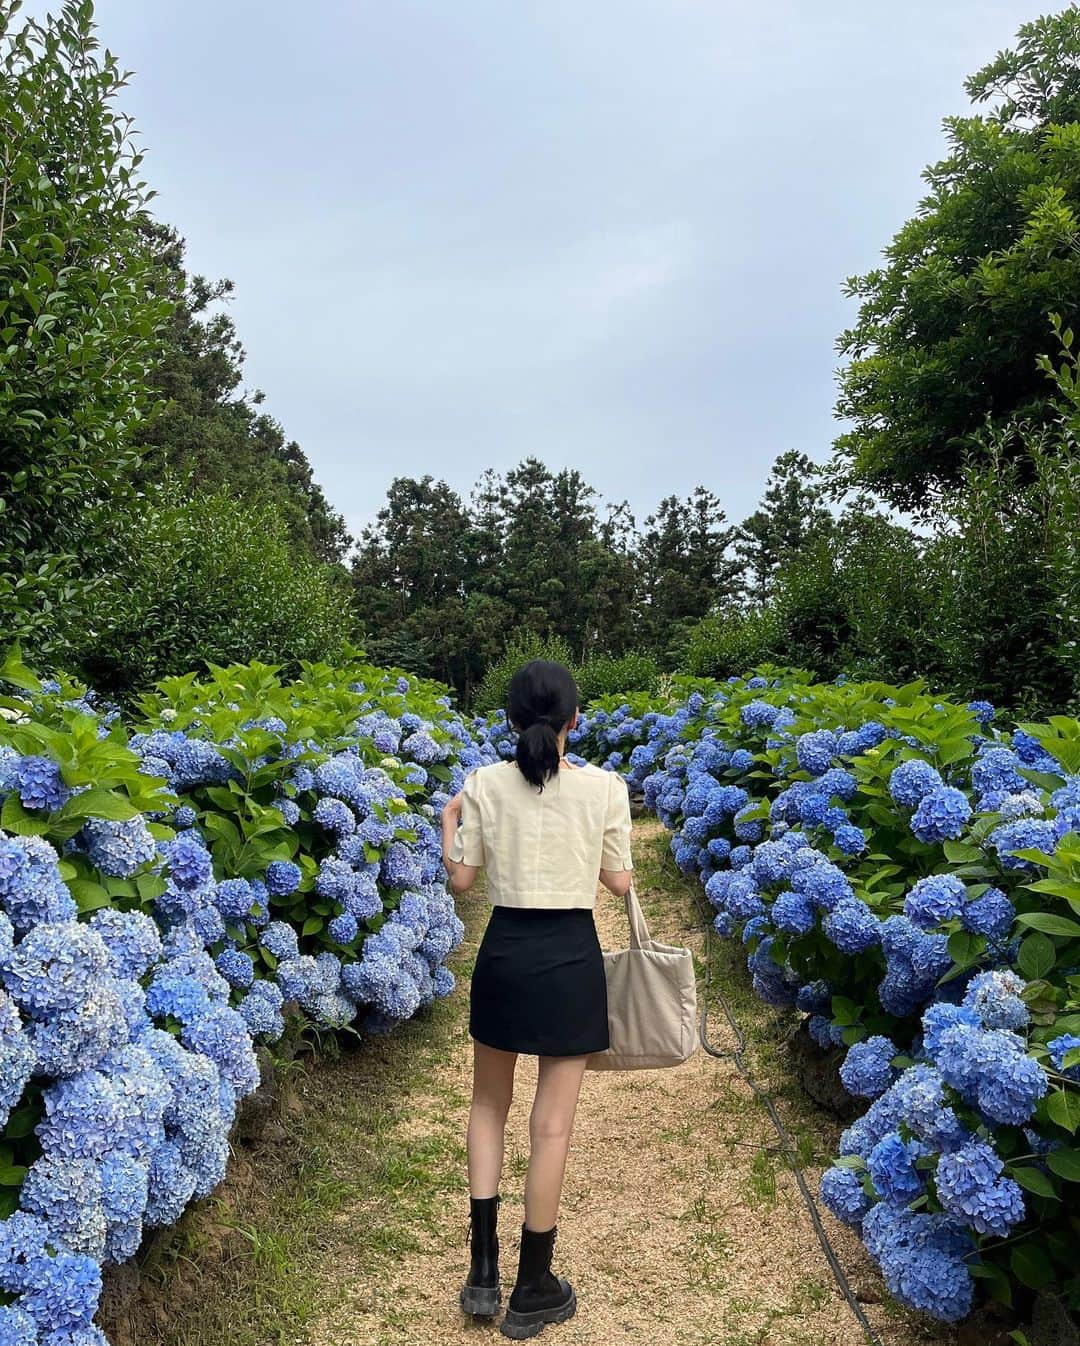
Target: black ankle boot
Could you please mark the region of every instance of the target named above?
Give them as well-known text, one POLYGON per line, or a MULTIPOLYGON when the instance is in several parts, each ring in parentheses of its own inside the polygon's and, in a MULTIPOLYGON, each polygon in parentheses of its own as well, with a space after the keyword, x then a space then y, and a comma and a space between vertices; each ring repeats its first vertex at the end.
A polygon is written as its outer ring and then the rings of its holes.
POLYGON ((518 1275, 501 1326, 501 1334, 516 1339, 530 1338, 540 1332, 545 1324, 565 1321, 575 1313, 576 1297, 572 1283, 552 1273, 550 1267, 557 1230, 557 1225, 546 1231, 531 1230, 522 1222, 518 1275))
POLYGON ((468 1277, 460 1292, 460 1303, 465 1312, 482 1317, 494 1316, 501 1301, 498 1261, 499 1244, 497 1234, 497 1215, 500 1195, 487 1198, 470 1198, 469 1237, 471 1236, 471 1263, 468 1277))

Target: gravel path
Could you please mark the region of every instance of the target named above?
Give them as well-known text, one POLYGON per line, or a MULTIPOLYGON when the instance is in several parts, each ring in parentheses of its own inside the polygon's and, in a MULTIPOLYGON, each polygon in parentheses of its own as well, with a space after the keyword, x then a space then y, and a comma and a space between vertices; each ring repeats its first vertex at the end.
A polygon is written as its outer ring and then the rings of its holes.
MULTIPOLYGON (((865 1340, 831 1278, 792 1178, 775 1157, 775 1136, 732 1064, 697 1050, 689 1062, 671 1071, 586 1072, 569 1156, 553 1270, 573 1280, 580 1304, 569 1323, 545 1328, 540 1339, 572 1346, 613 1341, 720 1346, 858 1346, 865 1340)), ((445 1005, 456 1005, 435 1051, 422 1052, 407 1104, 378 1136, 356 1136, 356 1145, 378 1145, 381 1180, 372 1193, 334 1214, 339 1236, 331 1241, 316 1296, 323 1306, 306 1339, 308 1346, 444 1346, 503 1339, 496 1324, 465 1319, 456 1298, 469 1264, 465 1240, 468 1206, 464 1143, 471 1083, 471 1040, 467 1032, 468 975, 490 907, 476 889, 458 902, 469 933, 451 960, 460 987, 445 1005)), ((654 819, 634 825, 640 897, 656 937, 702 951, 701 917, 684 885, 660 885, 660 864, 667 836, 654 819)), ((505 1303, 515 1276, 536 1057, 521 1056, 508 1128, 500 1220, 501 1266, 505 1303)), ((825 1216, 842 1260, 863 1296, 883 1346, 910 1346, 943 1339, 883 1301, 877 1276, 853 1236, 825 1216)), ((603 947, 626 945, 626 921, 621 901, 601 889, 595 915, 603 947)), ((827 1154, 836 1127, 822 1118, 819 1151, 827 1154)))

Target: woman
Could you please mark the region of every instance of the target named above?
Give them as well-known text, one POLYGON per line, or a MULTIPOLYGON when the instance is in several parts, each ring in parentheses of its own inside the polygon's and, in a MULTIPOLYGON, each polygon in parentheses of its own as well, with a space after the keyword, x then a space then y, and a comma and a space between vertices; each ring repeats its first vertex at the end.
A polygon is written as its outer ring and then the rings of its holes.
POLYGON ((609 1046, 605 970, 593 915, 598 879, 616 896, 626 896, 632 879, 629 794, 623 777, 592 765, 576 766, 565 757, 567 735, 578 721, 578 691, 571 672, 554 661, 532 660, 517 671, 509 684, 507 716, 518 735, 514 760, 477 767, 442 813, 443 855, 453 893, 466 893, 483 866, 492 910, 478 950, 471 984, 469 1033, 473 1039, 473 1093, 467 1133, 472 1268, 459 1296, 463 1309, 479 1317, 492 1317, 501 1301, 496 1224, 505 1130, 519 1053, 538 1055, 538 1081, 530 1115, 530 1150, 517 1276, 500 1329, 505 1336, 521 1340, 573 1315, 577 1299, 571 1282, 550 1272, 557 1217, 574 1117, 587 1056, 609 1046))

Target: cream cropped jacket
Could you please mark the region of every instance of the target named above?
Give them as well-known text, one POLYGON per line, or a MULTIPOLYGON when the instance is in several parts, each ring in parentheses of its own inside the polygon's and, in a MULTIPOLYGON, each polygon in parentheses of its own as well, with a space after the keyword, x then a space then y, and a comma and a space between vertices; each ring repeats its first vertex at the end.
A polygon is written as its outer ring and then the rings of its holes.
POLYGON ((462 786, 461 822, 448 853, 452 860, 486 869, 487 893, 491 905, 554 908, 595 906, 600 869, 632 870, 630 805, 627 783, 616 771, 606 771, 592 764, 557 771, 540 790, 526 781, 514 761, 502 761, 473 769, 462 786))

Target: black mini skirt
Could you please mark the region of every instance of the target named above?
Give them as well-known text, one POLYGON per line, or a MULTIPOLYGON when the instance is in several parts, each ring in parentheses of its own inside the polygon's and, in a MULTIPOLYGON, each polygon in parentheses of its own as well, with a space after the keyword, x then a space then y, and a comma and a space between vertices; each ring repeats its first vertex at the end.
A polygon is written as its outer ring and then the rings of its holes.
POLYGON ((495 904, 480 943, 471 980, 469 1032, 474 1039, 493 1048, 527 1054, 558 1056, 585 1054, 609 1048, 607 991, 602 952, 591 908, 526 908, 495 904))

